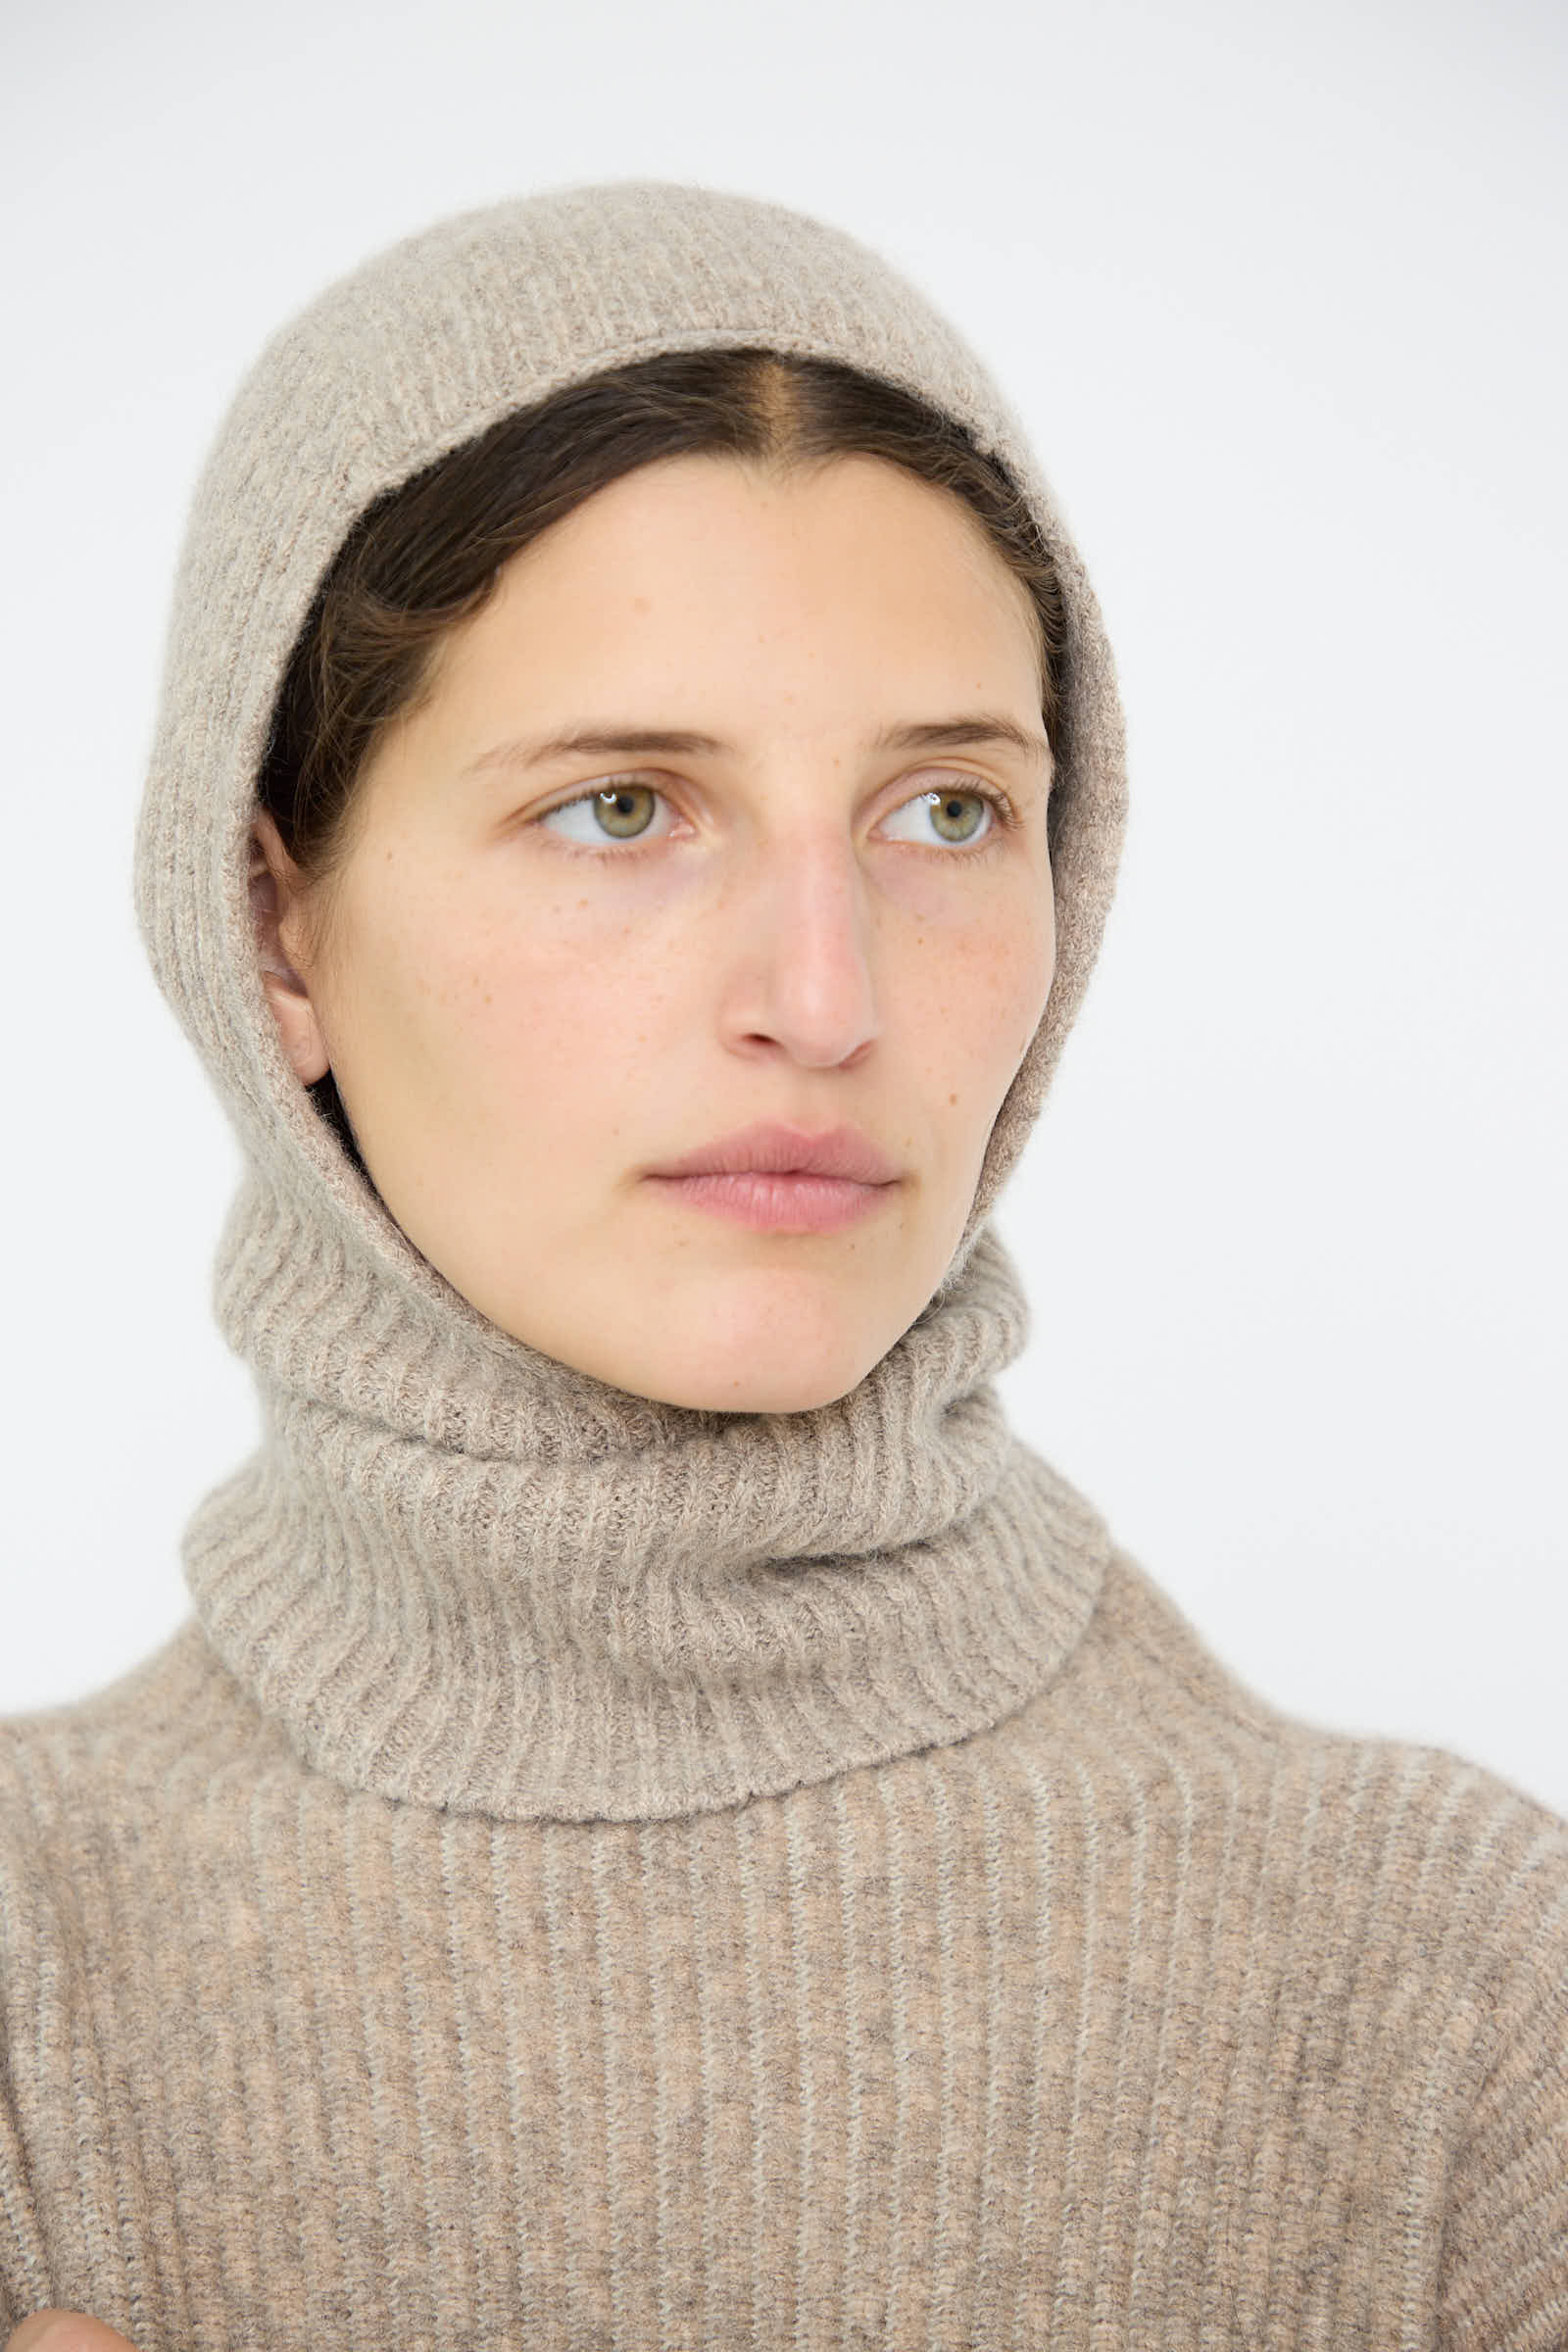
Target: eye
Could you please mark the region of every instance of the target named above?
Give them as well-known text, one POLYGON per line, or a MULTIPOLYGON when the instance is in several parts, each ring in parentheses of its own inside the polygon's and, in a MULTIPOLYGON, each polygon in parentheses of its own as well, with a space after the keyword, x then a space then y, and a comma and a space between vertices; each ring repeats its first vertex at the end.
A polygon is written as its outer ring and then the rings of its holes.
POLYGON ((595 851, 616 841, 633 841, 645 838, 652 820, 651 805, 664 797, 653 788, 631 779, 611 781, 607 786, 544 812, 535 822, 555 830, 556 821, 569 817, 577 821, 572 829, 563 828, 564 838, 577 848, 595 851))
POLYGON ((940 843, 961 848, 977 841, 985 843, 1012 821, 1012 810, 1003 796, 992 787, 958 786, 956 781, 940 789, 926 789, 901 807, 889 823, 915 810, 915 841, 929 847, 930 835, 924 828, 931 827, 940 843))
MULTIPOLYGON (((888 825, 913 812, 913 833, 888 836, 919 846, 965 850, 975 843, 984 848, 1000 846, 1001 837, 1019 823, 1009 800, 996 787, 966 778, 953 778, 941 789, 931 788, 914 795, 884 820, 888 825)), ((576 851, 594 855, 613 855, 616 843, 634 844, 663 837, 652 832, 656 806, 666 799, 661 790, 630 777, 614 778, 596 790, 545 811, 531 822, 551 830, 576 851)))

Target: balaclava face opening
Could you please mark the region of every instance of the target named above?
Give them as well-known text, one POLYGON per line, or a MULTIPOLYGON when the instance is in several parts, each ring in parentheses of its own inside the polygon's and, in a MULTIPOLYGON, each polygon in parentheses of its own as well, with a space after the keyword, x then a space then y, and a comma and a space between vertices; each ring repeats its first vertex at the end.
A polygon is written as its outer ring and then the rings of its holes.
MULTIPOLYGON (((219 1254, 219 1320, 259 1379, 268 1437, 259 1456, 203 1506, 186 1537, 187 1575, 213 1643, 264 1703, 276 1703, 303 1753, 354 1783, 451 1802, 573 1813, 713 1802, 941 1736, 955 1712, 910 1691, 869 1710, 877 1725, 780 1762, 724 1760, 722 1677, 623 1646, 584 1691, 580 1655, 565 1678, 590 1716, 646 1705, 663 1723, 664 1754, 655 1765, 644 1738, 590 1766, 580 1731, 557 1731, 549 1758, 516 1733, 504 1760, 451 1731, 470 1692, 425 1673, 419 1739, 384 1715, 388 1655, 369 1636, 391 1590, 436 1592, 470 1644, 503 1640, 536 1686, 561 1667, 539 1625, 539 1589, 567 1551, 552 1514, 609 1510, 593 1558, 615 1591, 662 1573, 711 1592, 714 1578, 809 1557, 896 1560, 983 1514, 1014 1457, 986 1377, 1021 1348, 1026 1319, 1014 1277, 986 1220, 1029 1135, 1097 956, 1119 858, 1125 811, 1122 718, 1098 605, 1018 421, 977 357, 911 283, 849 234, 780 205, 684 183, 634 180, 555 189, 450 220, 394 246, 329 288, 271 340, 238 391, 198 482, 179 564, 160 710, 136 846, 136 911, 158 980, 217 1086, 248 1165, 219 1254), (285 665, 329 562, 367 506, 502 418, 624 360, 735 343, 836 359, 901 385, 950 415, 1013 473, 1056 564, 1066 611, 1054 794, 1056 967, 1044 1016, 995 1122, 964 1234, 931 1304, 853 1396, 811 1414, 725 1417, 635 1398, 556 1363, 490 1324, 408 1242, 288 1065, 263 991, 248 883, 257 780, 285 665), (358 1681, 338 1673, 333 1703, 268 1632, 263 1590, 331 1598, 339 1627, 364 1618, 358 1681), (712 1495, 729 1508, 716 1552, 712 1495), (709 1730, 688 1720, 700 1687, 709 1730), (567 1486, 542 1492, 542 1463, 567 1486)), ((795 1652, 784 1642, 778 1672, 834 1678, 833 1658, 795 1652)), ((996 1690, 956 1711, 988 1720, 996 1690)), ((749 1585, 735 1605, 773 1606, 749 1585)))

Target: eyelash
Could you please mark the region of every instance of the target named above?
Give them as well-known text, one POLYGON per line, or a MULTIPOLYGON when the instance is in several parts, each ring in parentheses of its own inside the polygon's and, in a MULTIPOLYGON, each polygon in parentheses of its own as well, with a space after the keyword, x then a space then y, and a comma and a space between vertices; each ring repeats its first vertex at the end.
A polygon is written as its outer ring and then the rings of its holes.
MULTIPOLYGON (((1008 797, 999 788, 973 777, 956 797, 976 797, 987 803, 996 820, 975 848, 948 844, 947 854, 977 860, 1004 845, 1008 835, 1016 831, 1022 822, 1008 797)), ((540 812, 527 821, 529 827, 542 826, 544 818, 594 801, 600 794, 630 786, 651 791, 657 798, 668 800, 663 789, 635 774, 612 775, 590 789, 540 812)), ((627 858, 643 847, 657 847, 633 839, 618 846, 607 840, 603 847, 575 843, 559 836, 551 836, 567 855, 601 861, 627 858)), ((916 791, 892 813, 897 813, 927 795, 916 791)), ((898 844, 901 848, 926 845, 898 844)), ((942 846, 934 843, 928 846, 940 850, 942 846)))

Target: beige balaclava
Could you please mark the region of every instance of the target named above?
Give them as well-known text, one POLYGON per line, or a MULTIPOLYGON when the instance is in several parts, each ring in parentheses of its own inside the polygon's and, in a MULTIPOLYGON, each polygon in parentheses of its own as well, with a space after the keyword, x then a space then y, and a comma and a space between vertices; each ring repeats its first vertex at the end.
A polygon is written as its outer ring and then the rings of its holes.
POLYGON ((1119 858, 1125 808, 1121 714, 1097 604, 1017 420, 973 352, 914 285, 850 234, 786 207, 696 185, 631 180, 555 189, 456 218, 396 245, 330 288, 271 340, 235 397, 196 490, 177 576, 162 699, 135 854, 137 913, 158 980, 219 1088, 248 1163, 220 1250, 216 1301, 224 1336, 254 1368, 265 1417, 262 1447, 198 1509, 183 1547, 196 1611, 219 1655, 308 1761, 351 1787, 508 1817, 661 1818, 732 1804, 968 1735, 1022 1706, 1067 1654, 1093 1608, 1108 1541, 1096 1513, 1008 1431, 990 1376, 1022 1348, 1027 1315, 1012 1265, 986 1220, 1030 1132, 1096 958, 1119 858), (288 1066, 263 992, 247 884, 256 782, 284 667, 325 568, 368 504, 503 417, 629 359, 739 343, 843 361, 911 391, 957 418, 1019 481, 1058 566, 1066 607, 1053 859, 1058 960, 1044 1018, 996 1120, 966 1229, 935 1298, 856 1391, 828 1407, 788 1416, 704 1413, 630 1396, 551 1359, 492 1326, 407 1241, 288 1066))

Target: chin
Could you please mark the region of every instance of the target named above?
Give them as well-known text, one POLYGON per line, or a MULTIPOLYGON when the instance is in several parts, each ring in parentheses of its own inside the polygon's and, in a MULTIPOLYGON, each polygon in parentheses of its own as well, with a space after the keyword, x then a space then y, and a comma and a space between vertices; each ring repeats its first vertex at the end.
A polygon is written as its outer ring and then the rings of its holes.
POLYGON ((642 1364, 635 1375, 619 1375, 616 1384, 660 1401, 698 1411, 776 1415, 809 1412, 831 1404, 855 1391, 878 1358, 858 1353, 851 1359, 802 1361, 798 1354, 792 1359, 782 1350, 760 1361, 755 1348, 729 1367, 710 1349, 701 1364, 642 1364))
POLYGON ((527 1312, 497 1312, 496 1302, 481 1307, 505 1329, 551 1357, 625 1393, 688 1410, 740 1415, 808 1413, 832 1405, 855 1391, 899 1339, 925 1298, 890 1298, 882 1285, 858 1295, 841 1269, 803 1282, 800 1270, 724 1268, 614 1291, 608 1297, 587 1285, 551 1299, 558 1312, 543 1312, 535 1296, 527 1312), (590 1298, 597 1309, 583 1320, 590 1298))
POLYGON ((774 1382, 746 1388, 739 1384, 722 1392, 708 1385, 692 1389, 683 1384, 638 1393, 654 1395, 654 1399, 696 1411, 741 1415, 786 1415, 811 1412, 834 1403, 859 1384, 854 1380, 845 1387, 837 1384, 794 1386, 774 1382))

